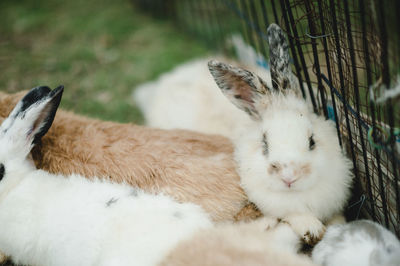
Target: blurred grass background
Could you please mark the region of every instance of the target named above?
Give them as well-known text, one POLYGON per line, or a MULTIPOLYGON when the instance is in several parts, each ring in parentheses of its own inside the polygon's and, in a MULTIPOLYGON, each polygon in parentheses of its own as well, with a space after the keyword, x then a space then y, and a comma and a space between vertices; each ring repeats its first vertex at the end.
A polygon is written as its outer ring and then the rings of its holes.
POLYGON ((47 0, 26 1, 1 0, 0 5, 0 90, 10 92, 25 90, 40 85, 47 85, 53 88, 61 84, 66 86, 61 107, 82 114, 106 120, 142 123, 142 114, 131 102, 131 90, 139 84, 155 78, 164 72, 183 62, 206 54, 207 49, 205 45, 178 31, 171 22, 155 19, 136 9, 129 0, 87 0, 83 1, 75 0, 65 1, 47 0))

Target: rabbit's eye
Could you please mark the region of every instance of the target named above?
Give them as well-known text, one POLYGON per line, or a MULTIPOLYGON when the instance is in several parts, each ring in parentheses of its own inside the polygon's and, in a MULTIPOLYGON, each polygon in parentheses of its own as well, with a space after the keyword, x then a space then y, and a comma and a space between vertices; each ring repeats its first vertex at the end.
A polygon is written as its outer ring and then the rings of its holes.
POLYGON ((313 150, 315 148, 315 144, 316 145, 312 134, 309 138, 309 150, 313 150))
POLYGON ((5 172, 5 168, 3 164, 0 164, 0 179, 1 181, 4 176, 5 172))
POLYGON ((266 132, 265 134, 264 132, 262 141, 263 143, 263 154, 266 155, 268 154, 269 149, 267 139, 266 132))

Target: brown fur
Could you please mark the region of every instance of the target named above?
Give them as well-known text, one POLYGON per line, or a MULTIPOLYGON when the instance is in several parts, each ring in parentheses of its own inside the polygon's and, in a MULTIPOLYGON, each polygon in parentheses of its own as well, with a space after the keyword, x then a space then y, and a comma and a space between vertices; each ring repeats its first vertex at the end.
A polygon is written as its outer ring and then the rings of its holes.
POLYGON ((306 176, 310 174, 311 172, 311 165, 309 164, 305 164, 301 166, 298 171, 295 171, 295 175, 304 176, 306 176))
MULTIPOLYGON (((182 130, 164 130, 148 128, 131 124, 122 124, 111 122, 105 122, 76 115, 70 112, 59 110, 52 126, 40 145, 36 146, 32 152, 33 159, 37 167, 53 173, 61 173, 66 175, 76 173, 89 177, 103 177, 118 182, 124 182, 151 192, 162 192, 182 202, 192 202, 200 205, 208 212, 215 221, 232 220, 244 205, 247 199, 239 184, 240 179, 235 170, 235 166, 232 154, 233 148, 229 140, 224 137, 215 135, 208 135, 182 130)), ((26 92, 11 95, 0 92, 0 123, 8 115, 17 102, 26 92)))
POLYGON ((248 202, 241 210, 240 212, 235 215, 235 221, 249 221, 254 220, 263 216, 263 215, 259 210, 255 204, 251 202, 248 202))
MULTIPOLYGON (((249 223, 221 225, 215 228, 200 231, 191 238, 178 244, 162 262, 160 266, 244 266, 260 265, 271 266, 315 266, 310 259, 305 256, 295 254, 281 246, 274 246, 279 239, 279 232, 274 234, 275 229, 261 219, 255 222, 249 223)), ((277 225, 281 227, 286 225, 277 225)))
POLYGON ((279 173, 281 171, 281 167, 279 163, 273 163, 275 164, 271 164, 268 168, 268 173, 272 175, 272 174, 277 173, 279 173))

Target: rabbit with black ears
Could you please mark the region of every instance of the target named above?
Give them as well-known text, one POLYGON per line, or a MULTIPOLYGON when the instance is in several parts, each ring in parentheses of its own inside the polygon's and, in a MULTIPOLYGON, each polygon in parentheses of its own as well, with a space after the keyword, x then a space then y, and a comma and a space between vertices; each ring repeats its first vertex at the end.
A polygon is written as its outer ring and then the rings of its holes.
POLYGON ((290 69, 288 47, 285 37, 281 29, 275 23, 269 26, 267 34, 270 48, 270 65, 274 88, 270 88, 261 78, 249 71, 216 61, 210 61, 208 65, 211 73, 220 89, 231 102, 249 115, 250 119, 239 129, 240 133, 235 142, 235 155, 242 186, 246 192, 250 201, 254 202, 264 215, 278 218, 292 225, 293 229, 309 243, 319 239, 325 230, 324 223, 341 213, 350 193, 352 178, 350 161, 344 155, 339 145, 334 124, 314 114, 305 101, 298 96, 297 84, 290 69))
POLYGON ((312 253, 312 260, 322 266, 341 266, 345 265, 360 266, 396 266, 400 265, 400 242, 393 233, 376 223, 368 220, 359 220, 346 224, 342 224, 329 226, 323 238, 315 247, 312 253))
POLYGON ((96 179, 90 180, 78 175, 65 176, 50 174, 44 171, 35 169, 33 163, 27 158, 34 144, 38 142, 51 126, 63 92, 63 87, 61 86, 51 91, 48 87, 38 87, 31 90, 17 105, 0 127, 0 228, 0 251, 11 258, 14 263, 28 265, 156 265, 181 240, 186 238, 199 229, 212 226, 209 218, 199 206, 189 203, 181 204, 164 195, 152 195, 126 185, 119 185, 96 179))

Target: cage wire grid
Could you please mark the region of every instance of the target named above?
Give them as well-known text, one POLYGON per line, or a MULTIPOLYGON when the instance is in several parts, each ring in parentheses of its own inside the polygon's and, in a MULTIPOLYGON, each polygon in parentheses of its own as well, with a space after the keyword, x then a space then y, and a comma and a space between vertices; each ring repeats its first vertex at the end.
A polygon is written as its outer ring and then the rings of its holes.
POLYGON ((339 142, 353 163, 353 169, 355 180, 352 197, 347 208, 347 217, 351 219, 366 218, 374 220, 388 228, 400 237, 400 135, 400 96, 389 98, 382 103, 377 103, 377 99, 392 87, 397 85, 400 67, 400 25, 400 21, 395 11, 400 9, 400 1, 390 0, 358 0, 352 1, 318 0, 212 0, 131 0, 137 5, 153 15, 173 20, 179 28, 206 42, 210 47, 231 54, 227 42, 232 34, 240 33, 248 44, 264 57, 268 59, 268 48, 266 38, 266 30, 269 24, 274 22, 281 26, 287 34, 294 71, 299 81, 304 98, 308 94, 315 112, 335 121, 339 142))

